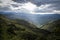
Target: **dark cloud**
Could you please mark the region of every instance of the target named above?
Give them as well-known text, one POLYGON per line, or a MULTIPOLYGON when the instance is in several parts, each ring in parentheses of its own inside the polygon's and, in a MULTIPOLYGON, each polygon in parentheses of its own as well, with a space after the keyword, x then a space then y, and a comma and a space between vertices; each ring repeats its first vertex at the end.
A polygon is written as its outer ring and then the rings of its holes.
POLYGON ((14 7, 18 7, 20 5, 14 4, 10 4, 14 7))
MULTIPOLYGON (((49 7, 52 8, 55 10, 60 10, 60 0, 13 0, 14 2, 23 3, 30 2, 38 6, 39 6, 47 4, 53 4, 49 7)), ((38 11, 39 13, 39 10, 38 11)), ((41 10, 40 9, 40 11, 41 11, 41 10)), ((43 12, 43 11, 42 10, 42 12, 43 12)))
POLYGON ((53 4, 49 7, 56 9, 54 10, 60 10, 60 0, 12 0, 19 3, 23 3, 30 2, 38 6, 48 4, 53 4))
POLYGON ((5 4, 2 4, 2 1, 0 1, 1 4, 0 6, 0 12, 1 10, 5 10, 6 11, 6 10, 12 10, 12 9, 17 8, 17 11, 18 9, 20 10, 18 7, 21 7, 23 3, 31 2, 32 4, 35 4, 37 6, 37 9, 36 10, 33 10, 38 13, 41 12, 41 13, 45 13, 45 12, 52 12, 52 10, 60 10, 60 0, 11 0, 11 2, 13 1, 13 3, 10 3, 9 5, 8 4, 6 4, 7 6, 3 6, 3 7, 1 5, 5 5, 5 4), (49 4, 51 4, 51 6, 49 6, 47 9, 41 9, 41 10, 39 8, 41 5, 47 5, 47 4, 49 5, 49 4), (21 4, 22 3, 22 4, 21 4), (20 4, 21 4, 21 5, 20 4), (51 10, 50 10, 51 9, 51 10))
POLYGON ((54 10, 60 10, 60 3, 56 3, 52 5, 51 8, 54 8, 54 10))
POLYGON ((0 3, 2 3, 1 0, 0 3))
POLYGON ((11 9, 7 6, 3 6, 5 7, 0 6, 0 11, 6 11, 11 9))
POLYGON ((43 4, 53 4, 60 3, 60 0, 12 0, 19 3, 23 3, 30 2, 37 5, 38 6, 42 5, 43 4))
POLYGON ((28 1, 22 0, 13 0, 14 2, 23 3, 27 2, 28 1))

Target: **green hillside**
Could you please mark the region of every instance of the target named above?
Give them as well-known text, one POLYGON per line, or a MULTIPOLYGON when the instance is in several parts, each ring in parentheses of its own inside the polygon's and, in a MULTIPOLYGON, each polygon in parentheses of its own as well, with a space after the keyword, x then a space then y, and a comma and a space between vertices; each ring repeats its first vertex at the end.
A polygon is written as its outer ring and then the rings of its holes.
POLYGON ((60 40, 60 20, 55 20, 57 21, 52 21, 44 25, 41 29, 47 30, 51 32, 52 33, 48 35, 47 39, 50 40, 60 40))
POLYGON ((43 29, 53 32, 55 29, 60 28, 60 20, 55 20, 57 21, 51 21, 48 23, 42 26, 41 29, 43 29))
POLYGON ((39 29, 34 25, 24 20, 21 19, 11 20, 4 17, 6 16, 0 15, 0 40, 37 40, 39 38, 45 37, 43 35, 45 33, 41 32, 40 34, 39 30, 41 29, 39 29), (43 33, 43 34, 42 34, 42 33, 43 33))
POLYGON ((0 15, 0 40, 55 40, 60 38, 60 30, 59 32, 60 28, 60 20, 55 21, 47 24, 42 27, 46 27, 48 24, 49 26, 48 27, 50 27, 52 25, 53 28, 54 26, 53 31, 52 29, 50 33, 49 30, 37 28, 34 24, 27 22, 26 20, 18 19, 13 20, 9 19, 2 15, 0 15), (54 25, 54 23, 55 23, 55 24, 54 25), (57 36, 57 34, 58 34, 58 35, 57 36))

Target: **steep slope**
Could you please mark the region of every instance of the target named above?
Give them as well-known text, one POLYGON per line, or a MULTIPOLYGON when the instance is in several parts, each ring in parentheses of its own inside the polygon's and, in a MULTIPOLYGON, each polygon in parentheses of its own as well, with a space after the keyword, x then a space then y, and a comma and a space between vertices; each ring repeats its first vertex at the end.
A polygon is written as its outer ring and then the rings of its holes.
POLYGON ((54 20, 56 21, 51 21, 48 23, 42 26, 41 29, 43 29, 48 30, 52 32, 53 31, 58 27, 60 27, 60 20, 54 20))
POLYGON ((33 24, 30 24, 26 21, 26 22, 24 20, 20 20, 21 24, 18 24, 16 21, 13 21, 6 18, 4 16, 0 15, 0 40, 24 40, 25 39, 26 40, 26 39, 34 40, 37 37, 37 35, 35 35, 35 33, 31 29, 29 29, 26 27, 26 24, 28 24, 28 26, 33 24), (25 22, 25 24, 23 22, 25 22), (29 37, 30 35, 31 37, 29 37), (22 22, 21 21, 22 21, 22 22), (26 35, 27 35, 27 36, 26 35), (29 37, 29 38, 28 37, 29 37), (31 39, 30 38, 31 38, 31 39), (33 38, 33 39, 32 39, 33 38))
POLYGON ((58 20, 50 22, 42 27, 42 29, 43 29, 47 30, 51 32, 52 33, 47 36, 47 40, 60 40, 60 20, 58 20))
POLYGON ((42 29, 37 28, 36 26, 31 23, 27 22, 26 20, 18 19, 13 20, 9 19, 4 16, 0 14, 0 40, 56 40, 60 39, 60 30, 59 32, 60 28, 60 20, 54 21, 52 21, 42 26, 42 29), (50 31, 50 32, 49 33, 49 31, 50 31))
POLYGON ((0 40, 41 40, 39 39, 43 40, 41 39, 47 39, 45 37, 49 32, 47 30, 43 30, 38 28, 34 25, 24 20, 20 19, 12 20, 8 19, 4 16, 0 14, 0 40))

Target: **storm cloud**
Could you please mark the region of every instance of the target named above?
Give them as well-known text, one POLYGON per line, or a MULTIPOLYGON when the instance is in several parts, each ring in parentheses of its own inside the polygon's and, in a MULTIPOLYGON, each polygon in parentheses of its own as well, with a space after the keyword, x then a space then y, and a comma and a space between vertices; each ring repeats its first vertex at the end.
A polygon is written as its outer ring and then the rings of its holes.
POLYGON ((23 3, 30 2, 37 5, 38 6, 42 5, 43 4, 55 4, 60 3, 60 0, 12 0, 19 3, 23 3))
POLYGON ((60 0, 12 0, 19 3, 23 3, 30 2, 38 6, 44 5, 47 4, 53 4, 51 5, 52 9, 54 6, 56 10, 60 10, 60 6, 59 3, 60 5, 60 0))
POLYGON ((60 0, 0 0, 0 11, 10 11, 23 12, 28 13, 27 11, 30 11, 28 12, 34 14, 35 14, 39 13, 37 14, 45 13, 60 13, 60 0))

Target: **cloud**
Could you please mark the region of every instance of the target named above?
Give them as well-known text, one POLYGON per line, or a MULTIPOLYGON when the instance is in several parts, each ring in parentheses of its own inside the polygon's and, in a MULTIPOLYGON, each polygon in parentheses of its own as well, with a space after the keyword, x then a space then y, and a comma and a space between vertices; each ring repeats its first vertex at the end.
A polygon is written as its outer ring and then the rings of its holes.
POLYGON ((26 2, 31 2, 32 4, 35 4, 37 7, 35 11, 36 13, 52 13, 54 10, 57 10, 57 11, 60 10, 60 5, 59 5, 60 4, 60 0, 18 0, 18 1, 17 0, 12 0, 18 3, 26 3, 26 2), (42 9, 40 9, 43 4, 43 8, 42 9), (49 7, 47 5, 50 5, 49 7), (47 6, 48 8, 45 8, 47 6), (51 5, 50 4, 51 4, 51 5))
POLYGON ((60 0, 12 0, 19 3, 23 3, 30 2, 39 6, 43 4, 54 4, 59 2, 60 4, 60 0))
POLYGON ((47 4, 52 4, 51 8, 52 7, 53 8, 54 6, 56 10, 60 10, 60 6, 59 3, 60 5, 60 0, 12 0, 19 3, 23 3, 30 2, 38 6, 44 5, 47 4))
POLYGON ((39 14, 60 14, 60 9, 59 11, 56 7, 52 7, 52 4, 44 4, 46 5, 42 5, 38 7, 34 10, 34 13, 39 14))
POLYGON ((35 11, 35 12, 40 13, 38 12, 42 13, 47 12, 52 12, 52 9, 54 8, 50 8, 51 4, 44 4, 46 5, 42 5, 36 8, 35 11))
POLYGON ((25 3, 29 1, 27 0, 12 0, 15 2, 21 3, 25 3))
POLYGON ((0 11, 9 11, 18 12, 22 13, 22 12, 26 13, 35 14, 46 14, 49 13, 47 14, 51 13, 49 14, 53 13, 52 14, 56 13, 60 13, 59 10, 60 12, 60 7, 59 3, 60 5, 60 0, 0 0, 0 11))
POLYGON ((0 7, 0 11, 5 11, 10 10, 8 6, 2 7, 1 5, 0 7))
POLYGON ((11 0, 8 2, 9 1, 5 2, 3 0, 1 4, 0 2, 0 11, 8 11, 19 12, 23 12, 28 13, 29 11, 29 13, 35 9, 36 7, 37 6, 29 2, 24 4, 20 3, 17 3, 11 0), (30 8, 30 9, 29 10, 29 8, 30 8))
POLYGON ((0 11, 4 11, 2 10, 6 11, 10 11, 8 10, 12 11, 14 7, 15 8, 22 5, 19 4, 21 3, 17 3, 11 0, 0 0, 1 4, 0 2, 0 11))

